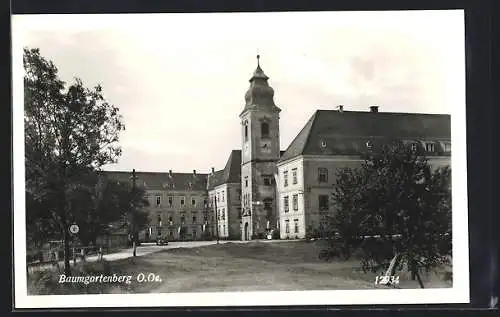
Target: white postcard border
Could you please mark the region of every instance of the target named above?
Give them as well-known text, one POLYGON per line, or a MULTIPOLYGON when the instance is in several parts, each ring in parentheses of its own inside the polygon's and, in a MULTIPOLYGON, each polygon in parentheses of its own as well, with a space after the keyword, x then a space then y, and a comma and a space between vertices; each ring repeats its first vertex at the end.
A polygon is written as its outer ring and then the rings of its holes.
MULTIPOLYGON (((462 87, 457 87, 456 105, 451 114, 452 156, 452 197, 453 213, 452 217, 453 235, 453 287, 444 289, 360 290, 308 291, 293 291, 198 293, 140 294, 59 295, 45 295, 27 296, 25 216, 25 187, 23 119, 23 72, 22 56, 23 40, 20 32, 11 32, 17 35, 12 37, 13 75, 13 154, 14 222, 15 308, 72 308, 95 307, 142 307, 205 306, 250 306, 303 305, 352 305, 375 304, 427 304, 450 303, 468 303, 470 299, 469 292, 469 270, 467 192, 465 84, 465 55, 456 54, 464 66, 464 78, 462 87)), ((19 31, 24 27, 44 26, 37 23, 29 23, 29 19, 41 20, 60 19, 64 22, 74 24, 80 22, 87 25, 90 18, 99 25, 112 24, 124 19, 124 15, 88 15, 28 16, 13 16, 11 29, 19 31)), ((459 14, 463 15, 463 10, 457 10, 459 14)), ((58 27, 64 27, 64 23, 59 23, 58 27)))

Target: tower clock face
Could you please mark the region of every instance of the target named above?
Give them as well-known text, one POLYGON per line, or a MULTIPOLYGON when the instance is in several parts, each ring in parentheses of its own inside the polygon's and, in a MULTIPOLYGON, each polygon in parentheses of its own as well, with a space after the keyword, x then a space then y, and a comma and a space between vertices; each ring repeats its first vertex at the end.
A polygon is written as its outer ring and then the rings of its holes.
POLYGON ((261 141, 260 146, 260 148, 262 153, 270 153, 271 151, 271 142, 268 140, 264 140, 266 141, 261 141))

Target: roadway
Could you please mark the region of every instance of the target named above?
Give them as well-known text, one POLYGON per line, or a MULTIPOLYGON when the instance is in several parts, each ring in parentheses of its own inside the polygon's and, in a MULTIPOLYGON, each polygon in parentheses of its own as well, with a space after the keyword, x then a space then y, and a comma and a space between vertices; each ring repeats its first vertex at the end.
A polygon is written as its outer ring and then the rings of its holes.
MULTIPOLYGON (((166 245, 158 246, 154 243, 143 243, 137 247, 136 254, 138 257, 168 249, 185 248, 192 248, 204 246, 213 245, 217 243, 217 241, 172 241, 166 245)), ((103 255, 103 258, 108 261, 114 261, 133 257, 133 248, 127 248, 115 252, 103 255)), ((27 268, 29 273, 46 270, 55 269, 55 266, 49 263, 43 263, 45 264, 31 265, 27 268)), ((299 240, 251 240, 254 242, 256 241, 273 243, 291 241, 301 241, 299 240)), ((98 255, 90 255, 85 257, 85 262, 94 262, 98 260, 98 255)), ((252 241, 247 241, 235 240, 231 241, 225 240, 218 241, 222 244, 230 242, 233 243, 247 243, 252 241)), ((59 268, 64 267, 64 261, 59 261, 59 268)), ((74 261, 71 258, 70 265, 74 266, 74 261)), ((75 261, 80 262, 79 258, 75 261)))

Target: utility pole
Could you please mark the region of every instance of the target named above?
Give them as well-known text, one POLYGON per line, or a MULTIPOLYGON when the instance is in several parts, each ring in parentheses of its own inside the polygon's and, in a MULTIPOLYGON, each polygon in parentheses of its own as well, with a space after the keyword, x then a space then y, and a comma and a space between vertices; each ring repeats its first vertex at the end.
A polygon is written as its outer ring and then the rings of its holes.
POLYGON ((136 250, 137 246, 136 239, 137 241, 136 229, 136 225, 135 221, 136 215, 135 204, 133 203, 135 198, 136 186, 136 174, 135 169, 133 169, 132 174, 132 191, 131 196, 132 200, 130 204, 132 208, 131 211, 131 236, 133 247, 133 257, 136 257, 136 250))
POLYGON ((218 195, 214 194, 214 204, 215 212, 216 228, 216 232, 217 244, 219 244, 219 224, 218 219, 217 202, 217 196, 218 195))

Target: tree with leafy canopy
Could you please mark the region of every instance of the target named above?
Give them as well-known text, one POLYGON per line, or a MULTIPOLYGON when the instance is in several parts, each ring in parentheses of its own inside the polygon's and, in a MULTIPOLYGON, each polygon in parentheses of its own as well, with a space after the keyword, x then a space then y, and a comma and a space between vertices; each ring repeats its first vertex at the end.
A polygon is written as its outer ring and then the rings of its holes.
MULTIPOLYGON (((394 263, 391 275, 406 266, 411 273, 413 279, 417 278, 421 288, 424 287, 419 274, 422 269, 429 270, 449 261, 451 256, 451 170, 449 166, 433 169, 426 158, 420 150, 413 150, 400 142, 395 142, 392 146, 382 145, 379 151, 366 153, 364 161, 359 168, 344 168, 338 171, 333 193, 334 214, 329 217, 329 225, 341 242, 344 253, 348 258, 354 249, 361 249, 363 269, 375 271, 392 259, 394 263)), ((335 249, 331 245, 329 250, 335 249)))
POLYGON ((145 190, 141 188, 131 191, 130 184, 121 182, 108 178, 105 174, 99 173, 93 173, 82 179, 77 189, 73 191, 69 199, 74 217, 75 222, 79 227, 78 237, 83 245, 97 245, 97 238, 101 235, 108 233, 110 224, 120 223, 124 225, 129 223, 129 218, 134 213, 138 230, 144 229, 149 222, 148 213, 143 209, 150 204, 145 197, 145 190))
MULTIPOLYGON (((106 164, 115 162, 121 153, 119 142, 119 133, 125 129, 118 108, 108 103, 102 95, 102 87, 98 85, 92 89, 86 88, 78 77, 69 86, 58 77, 58 70, 54 64, 40 55, 39 49, 31 49, 25 48, 23 57, 24 71, 24 107, 26 182, 27 195, 36 202, 43 202, 45 215, 50 217, 52 222, 58 229, 64 241, 64 269, 66 276, 71 274, 69 259, 69 227, 74 221, 71 204, 68 198, 78 185, 82 177, 106 164)), ((33 211, 27 209, 27 214, 33 211)))

